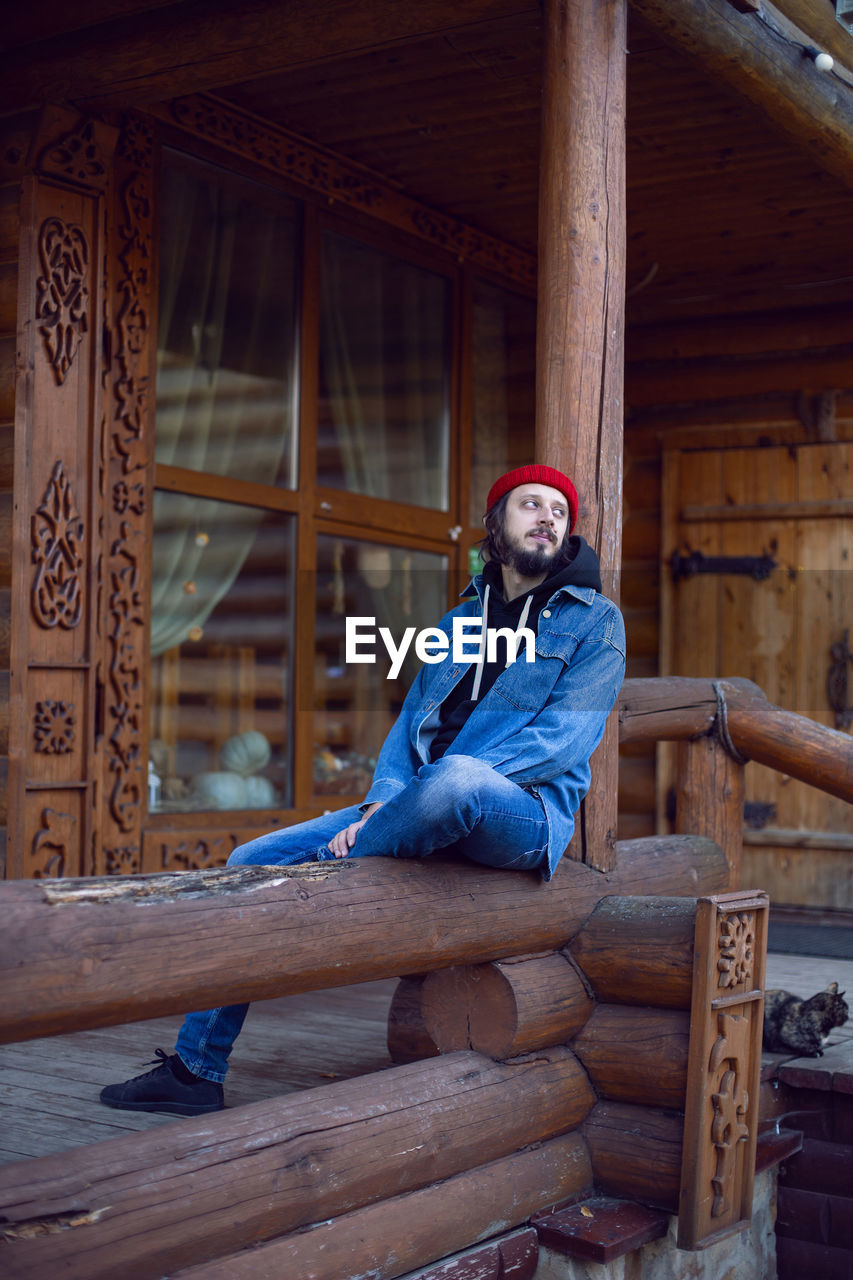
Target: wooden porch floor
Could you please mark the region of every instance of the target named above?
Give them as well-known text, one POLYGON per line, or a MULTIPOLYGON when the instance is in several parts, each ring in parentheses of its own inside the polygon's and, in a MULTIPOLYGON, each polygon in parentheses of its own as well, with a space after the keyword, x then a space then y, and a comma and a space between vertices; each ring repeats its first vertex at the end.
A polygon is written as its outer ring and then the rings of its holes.
MULTIPOLYGON (((175 1117, 110 1110, 97 1101, 101 1086, 142 1072, 158 1046, 171 1051, 181 1018, 171 1017, 0 1047, 0 1164, 47 1154, 171 1122, 175 1117)), ((390 1066, 385 1037, 388 1008, 396 983, 390 980, 255 1003, 233 1053, 226 1089, 226 1104, 235 1106, 345 1078, 351 1078, 390 1066)), ((833 981, 853 993, 853 960, 771 954, 768 958, 767 987, 782 986, 806 998, 833 981)), ((853 1074, 853 1023, 834 1032, 824 1062, 834 1061, 835 1069, 853 1074)))

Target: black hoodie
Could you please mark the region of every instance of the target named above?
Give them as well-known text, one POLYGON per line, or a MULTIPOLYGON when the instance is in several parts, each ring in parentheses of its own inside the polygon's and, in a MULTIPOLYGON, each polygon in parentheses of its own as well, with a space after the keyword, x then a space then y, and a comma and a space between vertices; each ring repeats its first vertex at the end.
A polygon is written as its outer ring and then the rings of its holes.
MULTIPOLYGON (((525 626, 537 634, 540 611, 558 588, 565 585, 589 587, 602 591, 598 556, 584 539, 576 535, 570 538, 567 549, 569 560, 565 561, 531 592, 523 593, 508 602, 504 600, 501 567, 498 562, 486 563, 483 573, 484 582, 490 588, 487 623, 488 628, 517 628, 526 608, 525 626)), ((476 705, 486 694, 506 667, 508 656, 506 640, 499 639, 493 661, 484 662, 477 697, 473 696, 478 663, 471 662, 466 672, 445 700, 440 709, 441 724, 430 746, 430 760, 435 761, 444 755, 476 705)))

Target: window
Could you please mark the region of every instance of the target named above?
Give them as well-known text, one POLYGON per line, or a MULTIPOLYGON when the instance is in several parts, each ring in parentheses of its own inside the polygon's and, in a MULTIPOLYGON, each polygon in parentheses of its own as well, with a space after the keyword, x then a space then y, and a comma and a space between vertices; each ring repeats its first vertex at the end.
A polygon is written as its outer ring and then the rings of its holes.
POLYGON ((318 204, 291 199, 264 185, 166 149, 162 179, 155 494, 153 507, 149 809, 160 826, 221 825, 239 810, 260 829, 362 798, 377 757, 419 665, 413 643, 397 663, 379 629, 399 647, 405 636, 435 624, 467 580, 463 510, 478 527, 486 487, 502 469, 531 457, 534 308, 530 301, 484 281, 473 281, 473 332, 466 343, 458 328, 465 271, 341 223, 318 204), (348 623, 362 618, 359 653, 375 660, 354 662, 348 623), (461 423, 473 416, 473 447, 465 457, 461 423), (459 386, 473 387, 473 406, 459 405, 459 386), (463 359, 471 360, 468 380, 457 375, 463 359))

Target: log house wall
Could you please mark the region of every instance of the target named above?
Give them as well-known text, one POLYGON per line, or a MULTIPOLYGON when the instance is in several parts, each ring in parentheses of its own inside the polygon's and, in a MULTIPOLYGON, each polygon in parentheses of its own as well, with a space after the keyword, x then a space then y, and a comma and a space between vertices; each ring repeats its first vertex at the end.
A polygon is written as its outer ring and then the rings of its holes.
MULTIPOLYGON (((853 440, 853 382, 849 323, 835 307, 754 317, 713 318, 680 327, 653 326, 629 328, 626 337, 626 398, 622 605, 627 631, 628 676, 640 678, 671 674, 661 668, 661 597, 662 459, 665 448, 715 448, 815 443, 819 437, 814 412, 819 394, 836 391, 832 439, 853 440)), ((619 783, 619 839, 645 836, 656 830, 655 746, 638 743, 621 747, 619 783)))

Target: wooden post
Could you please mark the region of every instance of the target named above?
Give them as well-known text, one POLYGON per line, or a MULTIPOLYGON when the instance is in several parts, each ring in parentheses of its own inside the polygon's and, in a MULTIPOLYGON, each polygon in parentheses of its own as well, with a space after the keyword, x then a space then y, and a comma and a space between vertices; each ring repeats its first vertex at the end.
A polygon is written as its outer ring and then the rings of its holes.
MULTIPOLYGON (((626 0, 546 0, 539 200, 536 432, 536 458, 573 476, 580 498, 579 530, 596 549, 601 559, 605 594, 617 599, 621 542, 625 230, 625 80, 626 0)), ((615 715, 594 758, 593 784, 580 815, 571 855, 605 871, 612 865, 616 828, 618 745, 615 715)))
POLYGON ((697 904, 695 952, 679 1216, 678 1248, 685 1249, 703 1248, 715 1240, 743 1229, 750 1222, 757 1136, 768 909, 767 895, 728 893, 700 900, 697 904))
POLYGON ((729 755, 716 738, 707 736, 693 741, 679 743, 676 783, 676 832, 700 834, 714 840, 724 851, 729 867, 729 888, 738 888, 740 884, 743 845, 744 781, 744 767, 729 755))

